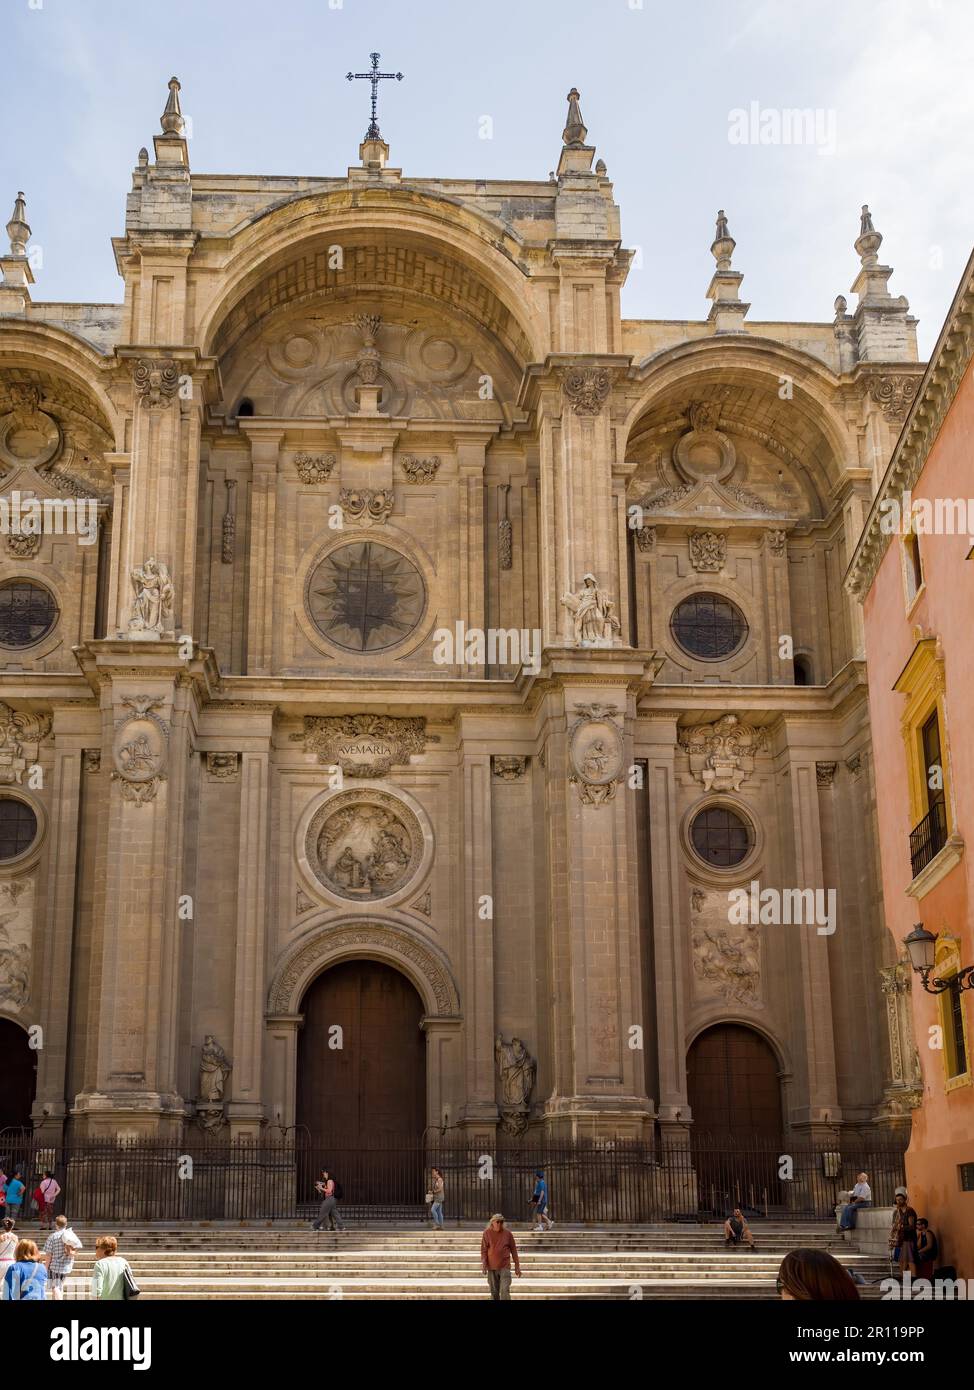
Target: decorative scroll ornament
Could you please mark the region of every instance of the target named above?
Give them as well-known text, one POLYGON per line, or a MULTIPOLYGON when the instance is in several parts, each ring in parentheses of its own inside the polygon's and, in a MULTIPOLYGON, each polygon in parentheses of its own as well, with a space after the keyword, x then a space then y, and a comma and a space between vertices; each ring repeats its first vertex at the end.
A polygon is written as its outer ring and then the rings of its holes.
POLYGON ((222 523, 222 563, 231 564, 234 558, 235 524, 235 498, 236 480, 226 478, 225 483, 227 494, 226 509, 222 523))
POLYGON ((512 525, 508 513, 508 501, 510 489, 510 484, 500 484, 499 490, 503 498, 503 514, 498 523, 498 558, 499 568, 503 570, 511 570, 513 566, 513 538, 512 525))
POLYGON ((593 573, 583 575, 582 588, 576 593, 569 592, 562 596, 560 602, 571 614, 573 626, 574 642, 575 646, 608 646, 612 644, 613 635, 621 632, 619 620, 613 613, 614 604, 607 592, 599 587, 593 573))
POLYGON ((0 785, 22 784, 24 771, 37 758, 40 743, 49 735, 51 727, 51 715, 17 711, 0 702, 0 785))
POLYGON ((122 699, 121 704, 132 711, 115 722, 115 734, 112 748, 114 768, 111 779, 118 782, 124 799, 141 806, 155 799, 160 784, 167 776, 165 769, 168 756, 169 725, 152 711, 165 703, 161 697, 141 695, 122 699))
POLYGON ((393 489, 374 490, 370 489, 344 489, 340 491, 339 502, 345 520, 351 524, 365 528, 385 523, 392 511, 394 500, 393 489))
POLYGON ((394 765, 407 765, 412 755, 424 753, 427 740, 425 717, 401 717, 365 714, 338 716, 304 716, 304 732, 291 735, 291 741, 303 743, 306 751, 315 754, 320 765, 340 767, 344 777, 361 777, 374 778, 387 776, 394 765))
POLYGON ((299 453, 294 456, 294 463, 300 480, 307 485, 319 484, 328 480, 331 476, 337 461, 337 457, 334 453, 326 455, 313 455, 309 453, 299 453))
POLYGON ((711 531, 695 531, 689 535, 689 554, 692 565, 698 572, 719 572, 726 562, 727 540, 725 535, 711 531))
POLYGON ((167 408, 179 389, 180 379, 179 367, 176 361, 170 358, 158 359, 142 358, 137 360, 133 370, 133 380, 136 392, 146 408, 167 408))
POLYGON ((615 707, 594 703, 573 706, 578 717, 569 730, 569 760, 572 771, 570 779, 584 805, 598 807, 614 799, 623 768, 624 750, 622 730, 617 721, 619 712, 615 707))
POLYGON ((434 479, 441 465, 441 459, 437 456, 432 456, 427 458, 405 457, 401 459, 401 466, 408 482, 412 484, 430 483, 434 479))
POLYGON ((493 755, 492 760, 492 769, 494 777, 498 780, 508 782, 515 782, 520 780, 524 777, 527 765, 527 757, 518 755, 493 755))
POLYGON ((212 780, 223 781, 235 781, 238 775, 239 765, 239 754, 235 752, 207 752, 205 756, 207 774, 212 780))
POLYGON ((611 393, 613 382, 613 373, 605 368, 570 367, 562 370, 562 390, 576 415, 598 416, 611 393))
POLYGON ((526 1130, 530 1113, 530 1099, 536 1080, 537 1064, 519 1038, 513 1036, 509 1044, 499 1034, 495 1040, 495 1056, 499 1075, 501 1095, 500 1112, 502 1129, 513 1137, 520 1136, 526 1130))
POLYGON ((657 538, 656 528, 648 525, 644 525, 635 530, 635 537, 636 543, 640 551, 644 553, 649 553, 655 551, 657 538))
POLYGON ((126 636, 145 639, 159 639, 173 634, 174 588, 167 565, 151 556, 143 565, 131 570, 131 581, 135 595, 126 636))
POLYGON ((8 552, 16 559, 29 559, 34 557, 40 549, 41 539, 40 534, 28 533, 14 534, 7 534, 6 541, 8 552))
POLYGON ((869 376, 868 381, 869 396, 881 409, 885 419, 891 423, 901 423, 905 418, 916 396, 921 380, 921 376, 887 374, 869 376))
POLYGON ((765 730, 743 723, 735 714, 727 714, 713 723, 694 726, 678 730, 678 744, 689 754, 691 770, 708 792, 738 791, 753 770, 754 756, 767 745, 765 730))

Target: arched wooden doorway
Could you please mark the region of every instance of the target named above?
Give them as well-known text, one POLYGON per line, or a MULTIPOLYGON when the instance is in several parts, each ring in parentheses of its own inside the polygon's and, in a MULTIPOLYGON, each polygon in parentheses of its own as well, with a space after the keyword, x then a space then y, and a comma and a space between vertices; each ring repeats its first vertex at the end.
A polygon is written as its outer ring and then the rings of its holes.
POLYGON ((687 1057, 687 1087, 693 1122, 691 1141, 695 1161, 700 1209, 719 1216, 728 1214, 737 1204, 753 1214, 782 1204, 784 1197, 778 1177, 777 1155, 782 1139, 782 1110, 778 1059, 768 1042, 755 1030, 738 1024, 719 1024, 702 1032, 692 1044, 687 1057))
POLYGON ((29 1046, 28 1032, 10 1020, 0 1018, 0 1112, 0 1130, 11 1128, 31 1129, 31 1112, 36 1090, 37 1052, 29 1046))
POLYGON ((407 978, 392 967, 369 959, 336 964, 314 980, 301 1001, 304 1023, 299 1034, 297 1068, 297 1120, 316 1139, 339 1139, 355 1144, 397 1139, 420 1141, 426 1124, 426 1045, 420 1023, 424 1010, 420 996, 407 978))

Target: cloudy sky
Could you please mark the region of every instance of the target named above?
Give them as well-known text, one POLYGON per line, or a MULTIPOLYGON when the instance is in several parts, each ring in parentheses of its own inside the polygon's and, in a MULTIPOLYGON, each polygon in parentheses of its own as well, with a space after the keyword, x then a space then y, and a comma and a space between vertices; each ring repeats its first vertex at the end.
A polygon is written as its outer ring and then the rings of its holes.
POLYGON ((578 86, 590 140, 606 162, 622 212, 624 243, 643 252, 624 294, 629 317, 705 318, 715 211, 726 208, 752 319, 829 320, 836 293, 847 293, 859 263, 853 251, 861 203, 868 202, 885 241, 880 259, 896 268, 890 291, 906 295, 920 320, 921 350, 930 351, 974 240, 974 83, 970 78, 974 15, 969 0, 646 0, 244 0, 4 0, 3 141, 0 150, 0 210, 6 215, 22 187, 41 260, 35 298, 113 302, 122 296, 109 239, 123 231, 124 201, 138 149, 156 133, 170 74, 180 76, 184 111, 192 119, 191 162, 195 171, 335 175, 355 161, 368 116, 368 85, 344 81, 347 70, 364 71, 371 49, 382 52, 382 69, 404 72, 404 82, 382 84, 380 125, 405 176, 545 179, 557 161, 569 87, 578 86), (817 113, 811 140, 770 143, 780 112, 797 108, 817 113))

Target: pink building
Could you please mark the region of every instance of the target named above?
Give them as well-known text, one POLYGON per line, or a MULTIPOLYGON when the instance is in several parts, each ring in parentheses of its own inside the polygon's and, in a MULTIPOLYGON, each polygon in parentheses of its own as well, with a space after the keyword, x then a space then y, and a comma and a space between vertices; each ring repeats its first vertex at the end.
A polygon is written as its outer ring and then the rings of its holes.
POLYGON ((913 940, 911 965, 930 965, 922 974, 906 965, 889 981, 888 1006, 897 1009, 896 991, 909 990, 922 1080, 906 1162, 911 1202, 941 1238, 941 1262, 956 1265, 961 1277, 974 1277, 974 991, 974 934, 970 917, 974 894, 974 864, 964 845, 974 834, 974 259, 972 255, 874 501, 847 576, 847 587, 863 601, 886 923, 904 961, 908 950, 901 945, 917 923, 924 929, 913 940))

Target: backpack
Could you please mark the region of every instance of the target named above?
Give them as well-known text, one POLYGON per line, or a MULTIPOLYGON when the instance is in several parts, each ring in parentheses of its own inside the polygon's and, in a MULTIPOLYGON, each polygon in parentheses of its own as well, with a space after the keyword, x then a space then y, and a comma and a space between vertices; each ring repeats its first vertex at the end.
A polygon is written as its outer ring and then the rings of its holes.
POLYGON ((334 1189, 334 1196, 336 1201, 342 1201, 344 1197, 344 1191, 343 1186, 340 1181, 335 1180, 334 1189))

